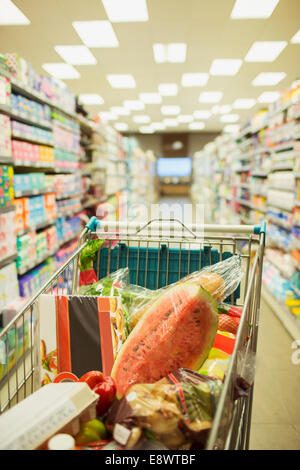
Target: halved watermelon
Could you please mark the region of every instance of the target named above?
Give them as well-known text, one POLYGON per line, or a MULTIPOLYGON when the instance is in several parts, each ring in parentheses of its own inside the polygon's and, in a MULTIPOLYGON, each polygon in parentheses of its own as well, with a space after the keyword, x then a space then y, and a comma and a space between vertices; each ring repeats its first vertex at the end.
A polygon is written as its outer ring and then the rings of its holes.
POLYGON ((193 282, 186 282, 174 286, 161 293, 146 311, 123 345, 114 364, 111 375, 116 381, 118 397, 122 396, 133 383, 153 383, 179 368, 183 367, 198 370, 207 357, 215 338, 218 325, 218 317, 217 304, 211 295, 203 288, 193 282))

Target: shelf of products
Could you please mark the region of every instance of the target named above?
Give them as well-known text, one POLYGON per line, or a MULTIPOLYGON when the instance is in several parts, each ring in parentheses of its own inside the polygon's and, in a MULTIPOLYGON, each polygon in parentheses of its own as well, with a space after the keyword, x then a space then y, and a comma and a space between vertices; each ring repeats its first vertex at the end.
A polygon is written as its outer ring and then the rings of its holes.
POLYGON ((267 246, 265 260, 266 267, 263 278, 265 292, 274 293, 267 296, 273 295, 273 306, 277 305, 282 318, 288 312, 287 322, 290 326, 290 317, 299 337, 300 327, 300 317, 297 308, 290 309, 287 305, 300 306, 300 172, 300 81, 292 84, 291 88, 281 93, 280 99, 266 110, 259 112, 247 121, 243 129, 237 134, 222 134, 194 155, 194 182, 191 195, 196 198, 199 192, 203 194, 213 194, 214 205, 211 214, 211 222, 218 223, 249 224, 258 224, 267 219, 267 246), (197 175, 202 172, 204 178, 197 175))

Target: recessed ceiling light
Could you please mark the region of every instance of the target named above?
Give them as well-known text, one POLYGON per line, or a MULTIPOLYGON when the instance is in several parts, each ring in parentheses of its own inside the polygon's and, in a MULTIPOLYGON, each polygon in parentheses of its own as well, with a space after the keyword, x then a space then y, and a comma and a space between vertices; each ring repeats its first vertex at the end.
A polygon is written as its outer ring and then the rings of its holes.
POLYGON ((169 118, 165 118, 163 121, 164 124, 168 127, 176 127, 178 126, 178 122, 177 119, 169 118))
POLYGON ((119 115, 126 116, 130 115, 130 111, 129 110, 124 108, 125 107, 121 107, 113 106, 115 107, 111 107, 110 110, 111 112, 119 116, 119 115))
POLYGON ((286 73, 282 72, 276 72, 268 73, 264 72, 266 73, 259 73, 256 77, 252 82, 252 85, 257 86, 272 86, 276 85, 282 80, 286 77, 286 73))
POLYGON ((79 73, 72 65, 64 63, 46 63, 42 64, 42 66, 50 75, 56 78, 61 79, 76 79, 80 78, 80 74, 79 73))
POLYGON ((118 47, 119 43, 112 26, 110 22, 106 20, 100 21, 76 21, 72 23, 72 24, 80 38, 87 47, 98 48, 103 48, 118 47))
POLYGON ((158 89, 161 96, 176 96, 178 92, 178 88, 177 84, 173 83, 165 83, 163 84, 159 84, 158 89))
POLYGON ((195 118, 198 119, 207 119, 211 117, 211 112, 208 110, 198 110, 193 113, 195 118))
POLYGON ((249 109, 255 105, 256 101, 255 99, 236 99, 233 104, 233 108, 238 109, 249 109))
POLYGON ((277 100, 280 96, 280 93, 275 91, 269 92, 264 92, 258 97, 257 101, 260 103, 271 103, 277 101, 277 100))
POLYGON ((175 105, 165 105, 161 107, 161 113, 165 115, 176 115, 180 113, 180 107, 175 105))
POLYGON ((97 60, 87 47, 82 45, 77 46, 55 46, 55 50, 61 57, 64 60, 69 64, 74 65, 93 65, 97 64, 97 60))
POLYGON ((12 1, 8 0, 0 0, 0 25, 26 25, 30 24, 30 21, 22 12, 12 1))
POLYGON ((179 115, 177 118, 178 122, 181 123, 189 123, 193 121, 194 119, 195 118, 191 115, 179 115))
POLYGON ((166 126, 165 123, 161 122, 152 122, 151 125, 152 129, 160 131, 158 130, 164 130, 166 126))
POLYGON ((225 126, 224 125, 223 131, 226 133, 234 134, 239 132, 240 128, 240 126, 235 124, 229 124, 225 126))
POLYGON ((150 126, 141 126, 139 129, 140 133, 149 134, 150 134, 154 133, 154 129, 150 126))
POLYGON ((271 62, 275 60, 286 46, 288 42, 284 41, 255 41, 252 45, 245 58, 245 62, 271 62))
POLYGON ((225 75, 232 76, 236 74, 237 74, 242 64, 242 60, 238 59, 215 59, 212 63, 210 70, 210 75, 221 76, 227 76, 225 75))
POLYGON ((103 5, 109 20, 112 22, 143 22, 148 21, 149 17, 148 13, 146 0, 102 0, 103 5))
POLYGON ((128 129, 128 125, 126 123, 118 122, 120 123, 115 123, 114 125, 115 129, 121 132, 123 131, 127 131, 128 129))
POLYGON ((206 103, 216 103, 220 101, 222 99, 223 93, 218 91, 217 92, 213 92, 211 91, 209 92, 203 92, 201 93, 199 98, 199 102, 206 103))
POLYGON ((150 118, 149 116, 145 115, 135 115, 137 116, 133 116, 133 121, 137 123, 143 124, 145 123, 149 123, 151 119, 150 118))
POLYGON ((175 43, 165 44, 157 43, 153 45, 154 59, 156 63, 184 63, 186 59, 186 55, 187 45, 184 43, 175 43))
POLYGON ((101 119, 101 120, 106 121, 113 120, 117 120, 118 116, 111 112, 99 112, 98 114, 101 119))
POLYGON ((136 83, 134 77, 130 74, 108 74, 106 77, 110 84, 113 88, 134 88, 136 87, 136 83))
POLYGON ((231 14, 231 19, 244 19, 263 18, 267 18, 271 16, 273 12, 279 1, 280 0, 236 0, 234 7, 231 14))
POLYGON ((140 93, 139 96, 140 100, 147 104, 160 104, 162 100, 161 95, 158 93, 140 93))
POLYGON ((183 87, 190 87, 205 86, 207 83, 209 76, 207 73, 186 73, 184 74, 183 74, 181 83, 183 87))
POLYGON ((238 114, 225 114, 220 117, 220 121, 226 123, 233 123, 238 121, 240 117, 238 114))
POLYGON ((136 100, 125 100, 123 103, 125 108, 131 110, 143 110, 145 107, 144 103, 142 101, 136 100))
POLYGON ((104 101, 102 97, 98 94, 80 94, 79 96, 79 100, 82 104, 89 105, 100 105, 104 103, 104 101))
POLYGON ((203 122, 193 122, 189 124, 189 129, 194 130, 201 130, 205 128, 205 123, 203 122))
POLYGON ((212 114, 226 114, 230 113, 230 112, 232 108, 230 105, 214 105, 211 110, 212 114))
POLYGON ((293 44, 299 44, 300 42, 300 28, 297 33, 292 37, 290 42, 293 44))

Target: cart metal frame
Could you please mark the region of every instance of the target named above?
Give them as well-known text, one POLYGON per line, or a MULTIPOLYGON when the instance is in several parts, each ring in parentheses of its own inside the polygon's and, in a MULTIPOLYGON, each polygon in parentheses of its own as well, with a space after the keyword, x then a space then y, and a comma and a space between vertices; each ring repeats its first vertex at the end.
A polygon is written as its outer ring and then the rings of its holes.
MULTIPOLYGON (((244 273, 241 301, 236 304, 242 306, 242 313, 234 350, 232 354, 206 447, 208 449, 248 449, 249 445, 253 394, 253 382, 246 396, 234 401, 233 397, 236 377, 243 374, 243 368, 248 366, 249 358, 255 357, 257 345, 264 248, 265 244, 265 225, 224 225, 185 225, 177 219, 159 219, 146 222, 105 222, 93 217, 88 223, 80 236, 78 249, 38 291, 0 333, 0 415, 40 387, 37 379, 39 375, 38 352, 40 345, 34 310, 36 302, 41 294, 50 293, 69 295, 77 293, 79 279, 78 266, 80 254, 88 241, 95 236, 105 239, 109 249, 121 242, 129 246, 142 247, 159 247, 163 244, 169 247, 178 247, 181 258, 181 250, 199 249, 201 267, 201 247, 217 248, 222 261, 224 251, 241 254, 244 273), (12 362, 10 368, 4 363, 10 358, 12 362), (166 237, 166 227, 169 231, 166 237)), ((139 259, 137 260, 137 280, 138 276, 139 259)), ((158 261, 157 286, 159 274, 159 259, 158 261)), ((177 272, 180 274, 180 260, 177 272)), ((165 283, 168 284, 168 272, 165 283)), ((109 257, 107 270, 109 273, 109 257)))

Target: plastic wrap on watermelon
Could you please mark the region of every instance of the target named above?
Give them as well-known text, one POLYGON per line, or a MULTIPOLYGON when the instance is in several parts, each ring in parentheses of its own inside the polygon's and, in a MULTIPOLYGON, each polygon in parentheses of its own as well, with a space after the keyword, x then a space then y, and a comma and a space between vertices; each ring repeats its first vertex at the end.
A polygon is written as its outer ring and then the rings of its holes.
POLYGON ((191 370, 183 368, 175 371, 155 384, 137 384, 132 386, 121 400, 110 410, 106 424, 113 433, 114 439, 126 449, 138 448, 145 437, 162 443, 169 449, 173 450, 177 449, 182 450, 189 449, 195 441, 200 448, 204 448, 212 422, 222 388, 222 381, 217 379, 201 375, 191 370))

